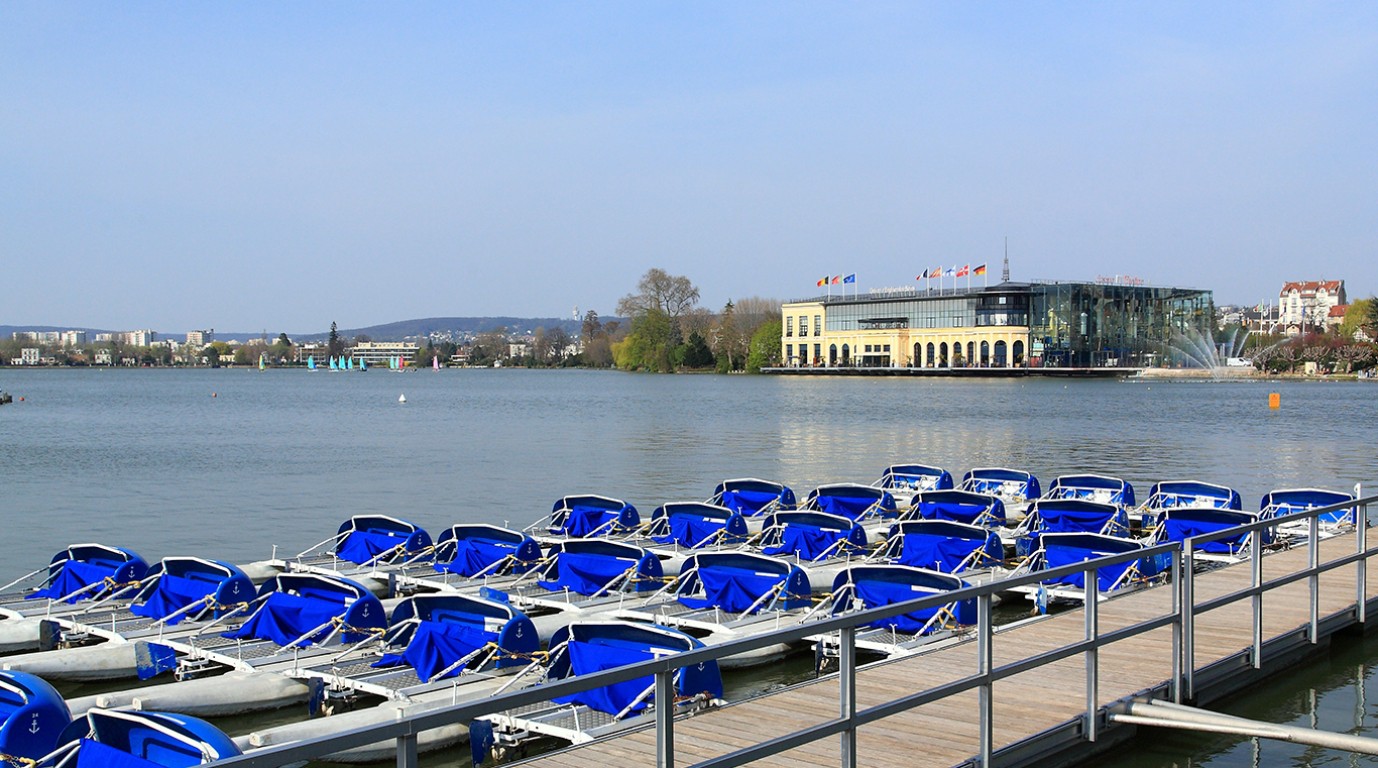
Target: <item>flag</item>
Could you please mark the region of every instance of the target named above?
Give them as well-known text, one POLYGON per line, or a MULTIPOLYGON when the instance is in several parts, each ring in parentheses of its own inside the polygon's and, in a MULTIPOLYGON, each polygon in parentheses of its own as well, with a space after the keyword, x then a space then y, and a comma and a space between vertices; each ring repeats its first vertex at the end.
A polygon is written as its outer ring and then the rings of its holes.
POLYGON ((985 275, 988 267, 984 264, 978 266, 973 269, 973 275, 985 275))
POLYGON ((961 277, 968 276, 970 272, 970 264, 964 265, 958 269, 956 273, 956 277, 961 277))
POLYGON ((944 274, 945 277, 955 277, 956 275, 957 268, 954 264, 954 266, 946 270, 944 274))
POLYGON ((1261 313, 1264 311, 1264 303, 1260 302, 1255 310, 1261 313))
POLYGON ((835 285, 840 283, 842 279, 841 275, 831 277, 831 283, 835 285))
POLYGON ((850 283, 854 284, 856 281, 856 274, 852 273, 843 278, 843 283, 850 283))
POLYGON ((920 276, 916 276, 916 280, 926 279, 929 277, 927 268, 920 276))
POLYGON ((940 278, 944 276, 944 272, 942 266, 929 270, 928 278, 940 278))
POLYGON ((817 286, 821 287, 827 285, 829 281, 829 277, 825 276, 825 277, 817 281, 817 286))

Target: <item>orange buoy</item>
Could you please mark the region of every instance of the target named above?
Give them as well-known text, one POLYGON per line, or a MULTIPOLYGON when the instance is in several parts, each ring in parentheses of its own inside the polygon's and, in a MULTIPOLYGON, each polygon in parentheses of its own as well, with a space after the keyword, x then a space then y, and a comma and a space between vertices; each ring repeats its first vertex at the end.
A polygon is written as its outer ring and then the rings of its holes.
POLYGON ((1268 404, 1270 408, 1275 410, 1280 408, 1280 393, 1274 392, 1269 394, 1268 404))

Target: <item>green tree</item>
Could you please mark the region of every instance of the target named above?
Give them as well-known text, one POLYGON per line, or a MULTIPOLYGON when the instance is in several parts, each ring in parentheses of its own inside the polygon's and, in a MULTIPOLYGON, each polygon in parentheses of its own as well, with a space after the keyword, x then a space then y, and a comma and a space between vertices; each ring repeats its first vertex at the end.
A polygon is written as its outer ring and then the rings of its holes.
POLYGON ((1363 329, 1370 340, 1378 340, 1378 297, 1371 296, 1364 301, 1368 304, 1363 325, 1363 329))
POLYGON ((711 368, 715 362, 714 355, 704 338, 696 332, 692 332, 683 346, 684 350, 682 365, 686 368, 693 369, 711 368))
POLYGON ((778 366, 780 362, 781 352, 781 340, 783 333, 783 323, 779 317, 762 323, 751 337, 747 356, 746 369, 748 373, 760 373, 762 368, 778 366))
POLYGON ((327 350, 328 355, 332 357, 341 357, 344 353, 345 345, 338 332, 337 326, 336 322, 332 321, 328 337, 327 350))
POLYGON ((687 277, 670 275, 660 268, 652 268, 645 273, 638 283, 637 292, 623 297, 618 303, 617 311, 633 321, 654 311, 669 319, 669 346, 673 347, 681 343, 683 336, 679 320, 695 306, 699 298, 699 290, 687 277))

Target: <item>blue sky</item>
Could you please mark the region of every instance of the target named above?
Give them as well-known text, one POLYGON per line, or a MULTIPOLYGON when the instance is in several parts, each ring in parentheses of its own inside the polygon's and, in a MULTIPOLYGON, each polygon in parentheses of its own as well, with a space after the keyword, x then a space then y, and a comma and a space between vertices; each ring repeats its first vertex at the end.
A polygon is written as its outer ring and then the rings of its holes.
POLYGON ((439 315, 567 316, 575 306, 608 314, 651 266, 691 277, 710 309, 746 295, 788 299, 811 295, 821 275, 856 272, 860 289, 910 285, 926 266, 988 262, 996 277, 1007 236, 1014 279, 1084 279, 1117 274, 1215 290, 1218 303, 1273 299, 1285 279, 1343 279, 1356 299, 1378 288, 1378 3, 433 3, 6 3, 0 6, 0 243, 4 268, 0 323, 178 330, 207 327, 303 333, 439 315))

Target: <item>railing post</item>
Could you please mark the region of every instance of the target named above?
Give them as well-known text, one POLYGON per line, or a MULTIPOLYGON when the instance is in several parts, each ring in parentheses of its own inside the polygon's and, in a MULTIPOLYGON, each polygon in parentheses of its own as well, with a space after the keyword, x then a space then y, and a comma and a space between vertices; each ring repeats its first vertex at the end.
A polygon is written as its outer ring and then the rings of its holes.
POLYGON ((1318 515, 1312 514, 1309 519, 1309 567, 1310 615, 1309 640, 1311 644, 1317 644, 1319 640, 1319 522, 1318 515))
POLYGON ((418 751, 417 736, 414 732, 397 737, 396 758, 397 768, 418 768, 418 751))
MULTIPOLYGON (((1263 599, 1261 593, 1257 592, 1251 597, 1252 617, 1252 664, 1255 669, 1262 669, 1263 623, 1262 619, 1263 599)), ((1263 530, 1256 530, 1251 537, 1251 543, 1250 564, 1253 589, 1258 590, 1262 584, 1262 551, 1261 542, 1263 535, 1263 530)))
POLYGON ((841 735, 841 768, 855 768, 857 757, 857 734, 855 726, 856 704, 856 665, 855 626, 848 626, 839 631, 839 674, 840 716, 848 722, 848 726, 841 735))
POLYGON ((1174 703, 1182 704, 1184 700, 1183 694, 1184 680, 1182 670, 1183 606, 1182 591, 1184 587, 1183 566, 1184 550, 1178 548, 1173 551, 1172 570, 1171 611, 1173 618, 1171 626, 1171 668, 1172 696, 1174 703))
POLYGON ((1083 732, 1089 742, 1096 742, 1098 734, 1098 649, 1099 645, 1098 622, 1098 567, 1090 566, 1084 572, 1084 600, 1085 640, 1090 644, 1085 654, 1086 698, 1087 709, 1083 732))
POLYGON ((1183 688, 1182 695, 1185 701, 1194 700, 1194 557, 1195 547, 1194 540, 1189 537, 1184 543, 1182 571, 1183 575, 1181 604, 1182 634, 1182 672, 1183 688))
POLYGON ((667 669, 656 673, 655 678, 656 761, 657 768, 673 768, 674 762, 673 725, 675 705, 674 669, 667 669))
POLYGON ((978 689, 979 723, 979 756, 981 768, 991 768, 993 752, 993 683, 990 677, 993 667, 993 637, 991 593, 986 592, 977 596, 977 637, 978 674, 984 678, 978 689))
MULTIPOLYGON (((1361 557, 1356 564, 1356 580, 1357 600, 1356 619, 1361 625, 1366 623, 1366 605, 1367 601, 1366 576, 1367 557, 1361 557)), ((1366 535, 1368 524, 1368 505, 1364 504, 1358 509, 1355 522, 1356 528, 1357 550, 1361 554, 1367 550, 1366 535)))

